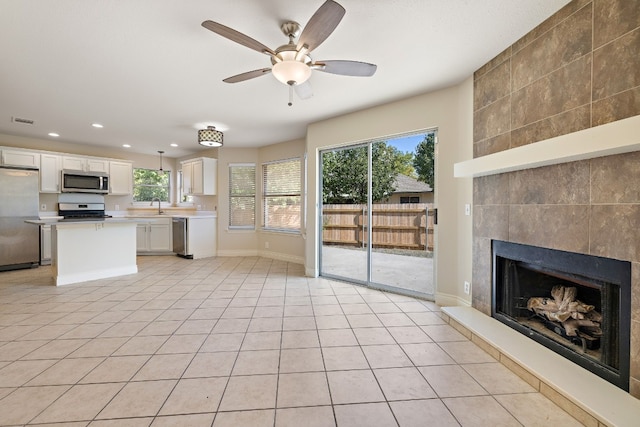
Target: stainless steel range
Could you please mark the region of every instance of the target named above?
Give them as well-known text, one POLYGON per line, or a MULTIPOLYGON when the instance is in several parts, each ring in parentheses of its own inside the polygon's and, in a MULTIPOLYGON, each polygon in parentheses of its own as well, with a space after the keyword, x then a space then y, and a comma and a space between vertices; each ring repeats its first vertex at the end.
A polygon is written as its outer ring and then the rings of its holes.
POLYGON ((63 221, 71 221, 92 220, 110 218, 111 216, 105 214, 105 203, 58 203, 58 215, 64 217, 63 221))

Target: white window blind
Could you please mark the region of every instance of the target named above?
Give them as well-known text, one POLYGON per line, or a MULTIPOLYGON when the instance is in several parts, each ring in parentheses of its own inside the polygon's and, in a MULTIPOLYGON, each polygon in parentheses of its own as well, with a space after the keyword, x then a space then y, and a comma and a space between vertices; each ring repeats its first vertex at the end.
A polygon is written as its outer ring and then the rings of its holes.
POLYGON ((229 164, 229 228, 234 229, 255 229, 256 185, 256 168, 255 164, 229 164))
POLYGON ((301 221, 301 160, 297 158, 263 164, 263 197, 264 229, 293 231, 300 229, 301 221))

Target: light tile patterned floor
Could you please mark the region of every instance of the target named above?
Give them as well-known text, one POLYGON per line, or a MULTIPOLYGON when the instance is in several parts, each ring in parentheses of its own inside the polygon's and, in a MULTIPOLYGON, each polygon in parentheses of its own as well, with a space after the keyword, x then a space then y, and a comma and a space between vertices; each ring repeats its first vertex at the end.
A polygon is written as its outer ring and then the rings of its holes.
POLYGON ((55 288, 50 278, 51 267, 0 273, 0 425, 143 426, 286 427, 375 426, 575 426, 580 424, 441 320, 438 307, 432 303, 328 280, 304 278, 302 266, 261 258, 217 258, 193 261, 172 257, 138 257, 139 274, 55 288))

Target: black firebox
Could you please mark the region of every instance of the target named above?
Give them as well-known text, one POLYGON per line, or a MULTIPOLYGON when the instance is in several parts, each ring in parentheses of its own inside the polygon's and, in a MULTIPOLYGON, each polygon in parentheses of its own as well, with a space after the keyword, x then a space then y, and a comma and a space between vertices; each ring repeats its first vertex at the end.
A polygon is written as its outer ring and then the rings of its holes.
POLYGON ((631 286, 631 262, 495 240, 492 242, 493 264, 492 316, 497 319, 624 390, 629 389, 631 286))

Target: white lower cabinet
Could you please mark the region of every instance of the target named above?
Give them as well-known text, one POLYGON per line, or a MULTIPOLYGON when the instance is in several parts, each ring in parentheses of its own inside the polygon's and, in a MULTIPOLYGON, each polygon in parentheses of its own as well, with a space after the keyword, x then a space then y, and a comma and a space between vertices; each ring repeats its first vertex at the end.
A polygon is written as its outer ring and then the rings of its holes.
POLYGON ((50 265, 51 263, 52 252, 51 243, 52 245, 51 236, 51 225, 41 225, 40 228, 40 265, 50 265))
POLYGON ((172 237, 171 218, 152 218, 138 217, 142 222, 138 223, 136 231, 136 246, 138 255, 163 254, 171 254, 173 249, 172 246, 172 237))

